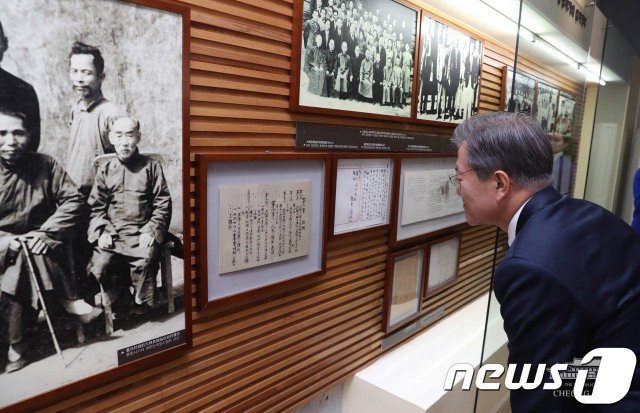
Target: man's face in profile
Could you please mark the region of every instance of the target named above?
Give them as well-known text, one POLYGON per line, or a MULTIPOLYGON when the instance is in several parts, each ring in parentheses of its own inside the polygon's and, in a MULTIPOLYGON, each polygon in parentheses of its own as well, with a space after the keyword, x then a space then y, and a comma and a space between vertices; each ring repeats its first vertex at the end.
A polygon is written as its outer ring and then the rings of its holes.
POLYGON ((29 139, 29 135, 21 118, 6 114, 0 112, 0 158, 8 163, 13 163, 19 160, 23 155, 27 147, 29 139))
POLYGON ((101 90, 101 85, 104 78, 104 73, 97 73, 94 63, 94 56, 90 54, 73 54, 70 59, 70 64, 69 73, 72 84, 73 90, 78 97, 82 99, 93 99, 97 97, 101 90))

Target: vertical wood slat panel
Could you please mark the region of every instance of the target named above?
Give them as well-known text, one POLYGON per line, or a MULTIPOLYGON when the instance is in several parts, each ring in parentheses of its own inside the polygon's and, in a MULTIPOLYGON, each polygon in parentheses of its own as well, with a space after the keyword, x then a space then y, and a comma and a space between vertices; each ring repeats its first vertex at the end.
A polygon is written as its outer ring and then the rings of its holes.
MULTIPOLYGON (((303 280, 298 288, 268 300, 204 313, 193 310, 194 347, 182 356, 163 365, 139 372, 118 382, 112 382, 48 407, 45 411, 288 411, 300 406, 381 356, 383 290, 388 236, 383 230, 365 237, 349 237, 327 244, 327 273, 319 277, 303 280)), ((295 121, 303 121, 436 132, 440 128, 432 126, 292 113, 288 109, 291 55, 291 32, 292 0, 183 0, 192 8, 191 51, 191 162, 195 152, 231 148, 294 148, 295 121)), ((492 226, 466 229, 462 234, 459 282, 425 301, 426 313, 442 306, 449 314, 488 291, 496 231, 492 226)), ((479 101, 481 111, 497 111, 500 107, 503 65, 513 65, 513 50, 485 38, 479 101)), ((580 87, 531 61, 526 65, 541 76, 564 85, 566 90, 577 92, 580 87)), ((196 220, 194 174, 192 170, 191 220, 196 220)), ((506 236, 499 237, 498 261, 505 254, 506 236)), ((197 259, 193 259, 191 276, 195 284, 197 259)), ((191 231, 195 237, 197 230, 194 222, 191 231)), ((195 244, 195 254, 202 253, 195 244)), ((191 299, 195 300, 195 287, 191 299)))

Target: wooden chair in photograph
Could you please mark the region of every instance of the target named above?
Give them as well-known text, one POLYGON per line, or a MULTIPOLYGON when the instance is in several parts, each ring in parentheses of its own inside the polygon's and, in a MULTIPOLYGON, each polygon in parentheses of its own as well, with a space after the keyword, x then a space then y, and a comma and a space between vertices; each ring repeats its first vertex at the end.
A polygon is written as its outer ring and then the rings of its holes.
MULTIPOLYGON (((172 251, 175 247, 175 243, 170 235, 165 242, 160 247, 159 259, 160 287, 165 292, 166 298, 157 303, 161 304, 167 303, 167 314, 175 313, 171 259, 172 251)), ((103 286, 100 282, 100 302, 103 308, 105 315, 105 331, 107 335, 111 335, 114 331, 113 322, 114 318, 112 308, 112 304, 108 294, 105 291, 103 286)), ((102 164, 116 157, 115 153, 97 156, 94 160, 94 169, 96 172, 102 164)), ((163 163, 162 155, 145 153, 144 155, 157 161, 163 163)), ((154 286, 156 292, 155 296, 159 296, 158 291, 157 274, 154 286)))

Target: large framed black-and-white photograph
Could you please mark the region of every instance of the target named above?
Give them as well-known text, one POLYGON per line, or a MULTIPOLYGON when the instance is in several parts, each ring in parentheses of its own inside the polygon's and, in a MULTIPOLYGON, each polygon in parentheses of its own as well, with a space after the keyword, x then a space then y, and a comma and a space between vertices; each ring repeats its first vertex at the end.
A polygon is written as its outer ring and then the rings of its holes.
POLYGON ((448 26, 423 12, 421 31, 421 36, 418 89, 417 94, 417 119, 455 124, 459 124, 477 112, 482 65, 483 46, 482 42, 466 33, 448 26))
POLYGON ((535 79, 518 71, 516 74, 514 83, 513 69, 504 65, 503 72, 503 81, 502 90, 505 92, 502 100, 503 111, 523 113, 530 115, 532 114, 536 83, 535 79))
POLYGON ((190 345, 189 234, 184 205, 188 194, 187 156, 189 61, 189 8, 160 0, 3 0, 0 12, 0 322, 0 408, 31 410, 45 399, 66 397, 145 365, 172 357, 190 345))
POLYGON ((416 41, 419 11, 416 6, 402 0, 370 0, 359 2, 344 0, 305 0, 294 2, 294 22, 293 57, 290 105, 292 110, 353 116, 406 119, 411 117, 413 84, 416 70, 416 41))
POLYGON ((575 103, 575 97, 568 93, 561 91, 558 100, 558 108, 555 127, 555 133, 564 137, 571 137, 572 135, 575 103))
POLYGON ((534 115, 542 127, 545 133, 549 133, 555 129, 555 123, 559 90, 542 82, 538 81, 536 89, 536 99, 533 112, 534 115))

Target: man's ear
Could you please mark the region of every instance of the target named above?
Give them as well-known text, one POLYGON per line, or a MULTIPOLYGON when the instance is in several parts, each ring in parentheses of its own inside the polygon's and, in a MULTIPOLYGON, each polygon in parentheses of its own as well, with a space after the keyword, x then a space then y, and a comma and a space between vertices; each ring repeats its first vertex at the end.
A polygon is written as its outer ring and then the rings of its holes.
POLYGON ((494 176, 496 187, 496 195, 498 201, 502 200, 508 193, 510 189, 511 182, 509 177, 507 173, 501 170, 497 170, 499 171, 494 172, 494 176))

